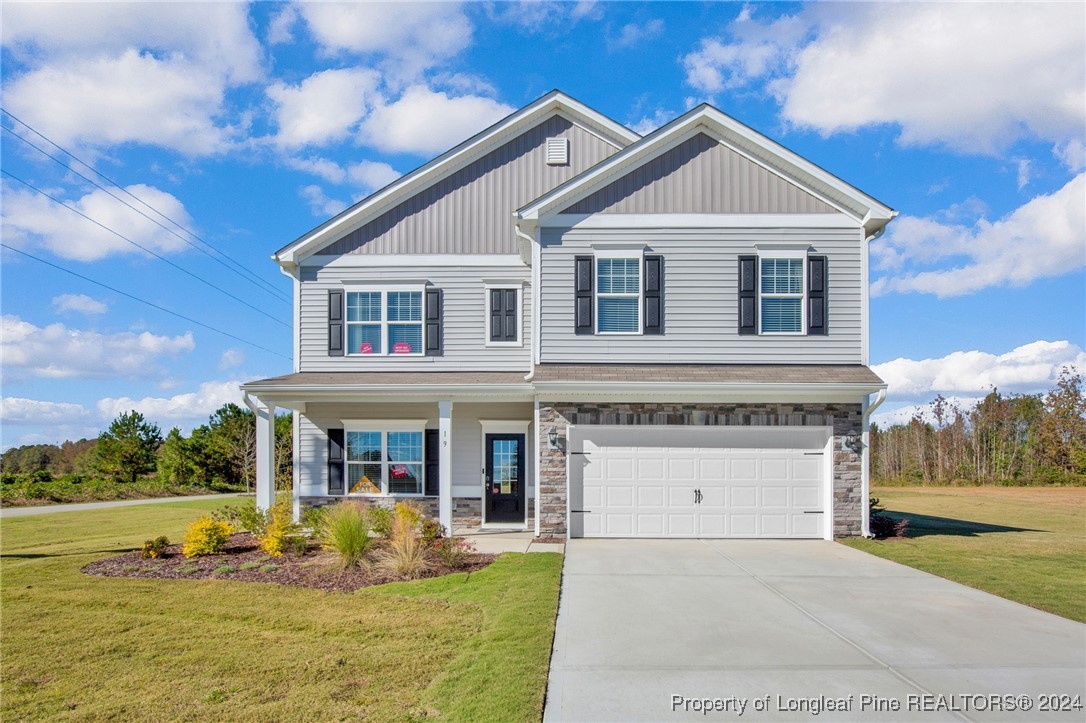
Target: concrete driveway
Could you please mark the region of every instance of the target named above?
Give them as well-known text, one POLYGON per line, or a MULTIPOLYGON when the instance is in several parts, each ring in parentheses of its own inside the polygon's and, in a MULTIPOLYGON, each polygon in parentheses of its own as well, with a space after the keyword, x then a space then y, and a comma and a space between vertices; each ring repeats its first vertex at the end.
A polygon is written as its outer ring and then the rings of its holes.
POLYGON ((1086 712, 1073 707, 1075 695, 1086 704, 1086 626, 938 578, 831 542, 740 540, 572 540, 568 545, 544 721, 626 721, 661 720, 940 721, 945 720, 1084 721, 1086 712), (1041 711, 1047 704, 1068 709, 1054 712, 1041 711), (1042 698, 1063 694, 1072 700, 1042 698), (1028 702, 1001 696, 1028 696, 1028 702))

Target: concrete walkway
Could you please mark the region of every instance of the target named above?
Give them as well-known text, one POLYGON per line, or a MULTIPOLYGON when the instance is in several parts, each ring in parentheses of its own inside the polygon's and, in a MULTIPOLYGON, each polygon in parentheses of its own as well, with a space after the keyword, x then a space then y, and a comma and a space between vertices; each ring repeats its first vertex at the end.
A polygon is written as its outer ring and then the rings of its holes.
POLYGON ((826 541, 573 540, 568 542, 544 721, 795 720, 803 721, 1084 720, 1083 709, 1041 713, 1042 695, 1066 694, 1086 702, 1086 626, 826 541), (1027 695, 1030 711, 1009 709, 1012 703, 988 695, 1027 695))
POLYGON ((6 507, 0 508, 0 518, 15 517, 66 512, 105 509, 130 506, 194 500, 215 499, 222 499, 245 496, 243 493, 164 497, 158 498, 81 503, 20 507, 6 507))
POLYGON ((463 538, 473 543, 478 551, 482 553, 495 554, 506 552, 554 552, 563 553, 565 548, 565 544, 533 542, 534 533, 529 531, 483 530, 476 528, 461 528, 454 530, 454 536, 463 538))

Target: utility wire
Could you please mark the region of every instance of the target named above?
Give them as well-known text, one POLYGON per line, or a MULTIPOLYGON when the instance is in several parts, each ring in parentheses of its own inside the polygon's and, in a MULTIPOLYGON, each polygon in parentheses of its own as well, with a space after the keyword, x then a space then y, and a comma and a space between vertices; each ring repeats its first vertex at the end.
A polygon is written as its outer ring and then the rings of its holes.
POLYGON ((73 271, 21 250, 0 242, 0 247, 4 248, 91 283, 186 321, 258 349, 289 360, 290 357, 217 328, 178 313, 167 308, 120 290, 116 288, 73 271))
POLYGON ((121 239, 202 283, 285 327, 290 328, 288 324, 263 310, 234 295, 209 281, 191 272, 161 255, 138 243, 44 191, 16 176, 5 169, 0 169, 0 173, 8 177, 69 210, 121 239))
POLYGON ((263 285, 263 290, 273 293, 283 301, 289 302, 289 298, 273 285, 257 276, 242 264, 193 232, 146 202, 81 159, 5 109, 0 106, 0 111, 74 160, 155 214, 169 222, 232 263, 236 268, 232 268, 220 259, 206 251, 122 200, 114 194, 77 171, 69 164, 47 152, 6 126, 0 126, 14 136, 114 198, 176 236, 222 265, 233 273, 237 274, 251 283, 263 285))

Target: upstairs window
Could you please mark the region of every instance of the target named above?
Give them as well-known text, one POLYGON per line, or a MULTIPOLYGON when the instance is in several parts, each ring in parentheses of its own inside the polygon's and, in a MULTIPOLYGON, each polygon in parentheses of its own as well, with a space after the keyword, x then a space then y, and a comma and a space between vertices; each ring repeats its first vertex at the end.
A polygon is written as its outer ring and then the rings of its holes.
POLYGON ((424 353, 423 342, 423 300, 421 291, 377 290, 347 293, 347 355, 420 355, 424 353))
POLYGON ((759 286, 761 334, 800 334, 804 333, 803 308, 805 291, 804 272, 804 258, 768 258, 762 257, 760 261, 760 282, 759 286))
POLYGON ((597 334, 641 334, 641 271, 642 259, 639 255, 632 257, 602 257, 596 259, 597 279, 596 277, 597 334))

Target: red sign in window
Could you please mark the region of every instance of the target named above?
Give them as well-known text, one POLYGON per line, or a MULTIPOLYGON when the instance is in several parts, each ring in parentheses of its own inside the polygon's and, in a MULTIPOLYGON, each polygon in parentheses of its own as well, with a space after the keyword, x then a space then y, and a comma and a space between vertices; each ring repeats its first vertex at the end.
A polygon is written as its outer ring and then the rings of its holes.
POLYGON ((359 352, 365 354, 372 354, 373 350, 372 343, 364 342, 360 345, 359 352))
POLYGON ((410 344, 406 342, 398 342, 393 345, 393 354, 405 354, 412 353, 412 348, 410 344))
POLYGON ((409 471, 407 466, 403 465, 392 465, 389 470, 391 478, 396 479, 403 479, 409 477, 409 471))

